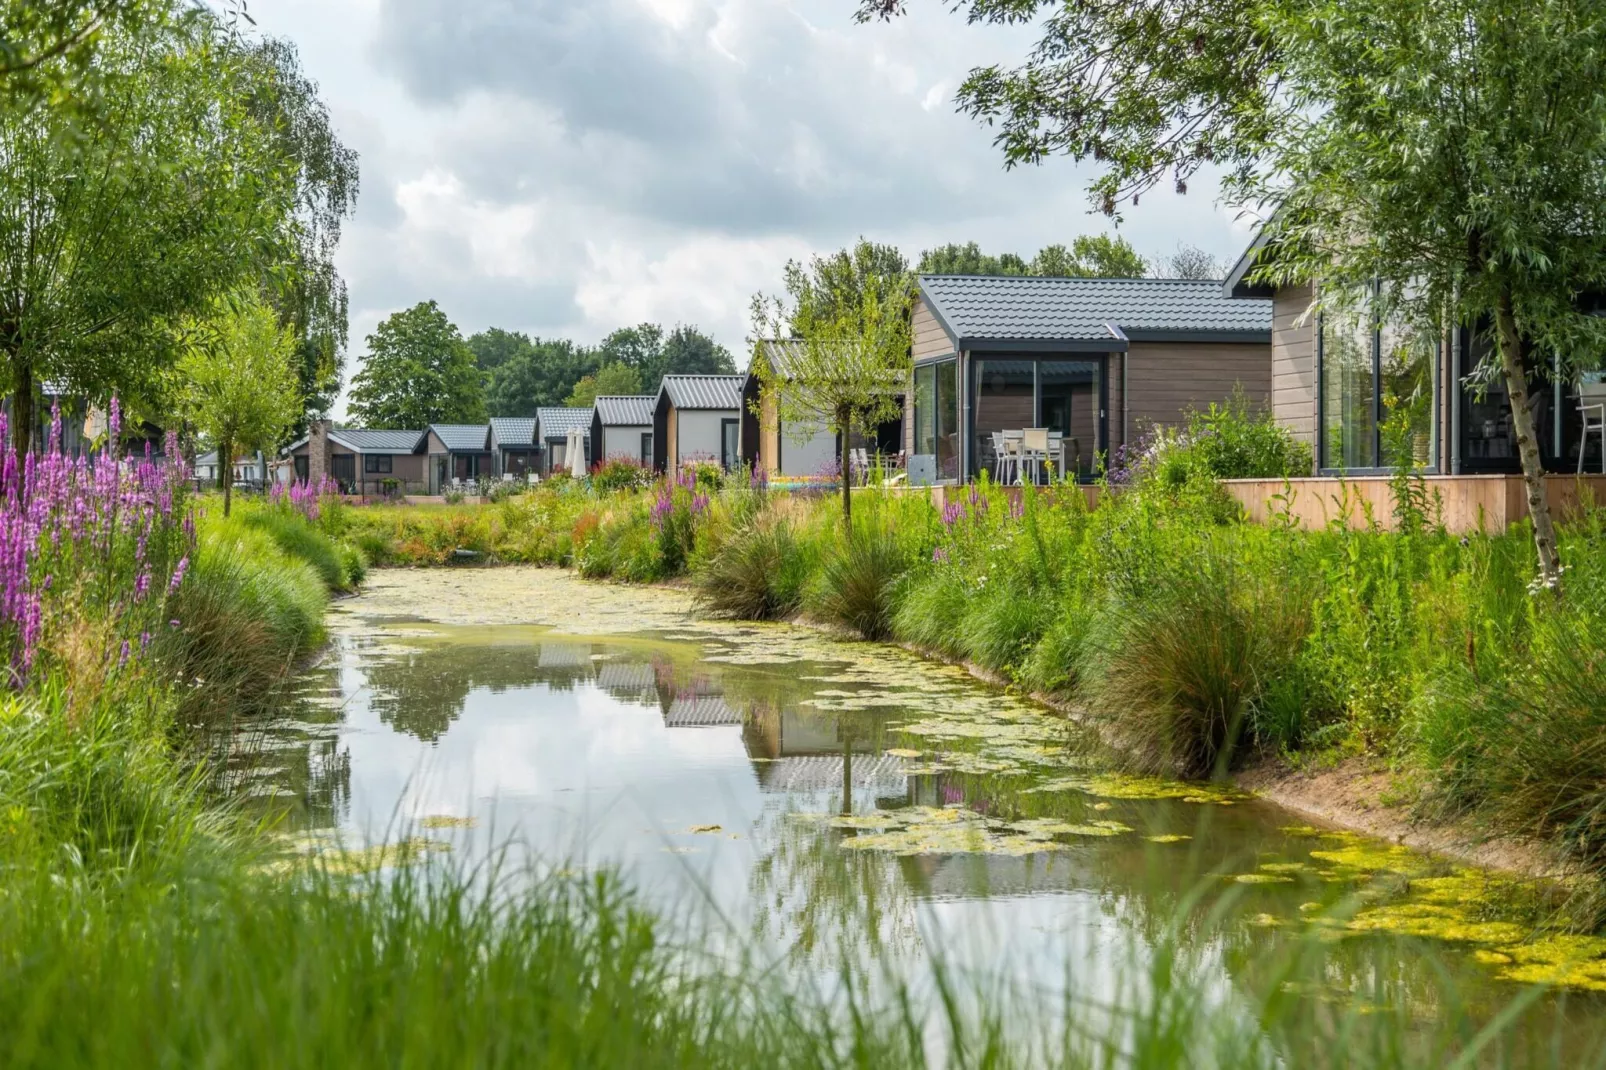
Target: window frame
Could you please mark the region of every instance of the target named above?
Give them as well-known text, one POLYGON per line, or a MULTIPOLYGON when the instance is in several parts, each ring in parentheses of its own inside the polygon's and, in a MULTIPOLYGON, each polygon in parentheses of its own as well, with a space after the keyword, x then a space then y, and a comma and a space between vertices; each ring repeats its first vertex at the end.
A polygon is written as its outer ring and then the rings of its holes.
POLYGON ((364 453, 363 471, 364 475, 393 475, 393 457, 389 454, 368 454, 364 453))
MULTIPOLYGON (((1315 448, 1318 474, 1323 476, 1344 475, 1392 475, 1398 470, 1395 466, 1384 465, 1383 425, 1385 418, 1383 407, 1382 324, 1374 322, 1368 334, 1370 344, 1372 457, 1375 463, 1369 466, 1350 468, 1332 464, 1329 457, 1328 430, 1326 337, 1327 313, 1321 312, 1315 322, 1316 401, 1315 424, 1315 448)), ((1443 471, 1445 446, 1443 428, 1445 385, 1443 371, 1445 344, 1443 335, 1434 338, 1431 413, 1432 441, 1430 462, 1418 469, 1422 474, 1435 475, 1443 471)), ((1373 296, 1378 292, 1374 283, 1373 296)))

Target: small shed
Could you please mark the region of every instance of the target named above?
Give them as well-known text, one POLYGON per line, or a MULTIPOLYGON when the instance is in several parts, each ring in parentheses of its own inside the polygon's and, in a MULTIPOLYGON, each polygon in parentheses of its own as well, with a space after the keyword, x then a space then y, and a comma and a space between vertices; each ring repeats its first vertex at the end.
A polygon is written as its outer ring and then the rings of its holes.
POLYGON ((655 397, 648 396, 599 396, 595 401, 591 426, 591 442, 598 462, 622 457, 637 461, 646 466, 653 466, 653 422, 655 397))
POLYGON ((490 449, 493 456, 494 474, 498 476, 507 475, 522 479, 528 472, 539 472, 541 448, 537 438, 538 419, 531 417, 492 417, 489 422, 490 449))
POLYGON ((567 455, 570 431, 580 431, 585 437, 585 464, 589 467, 592 449, 590 438, 592 410, 573 407, 542 407, 537 410, 538 434, 544 453, 542 474, 546 475, 571 468, 573 459, 567 455))
POLYGON ((740 435, 743 375, 665 375, 655 403, 653 433, 654 467, 661 471, 675 472, 684 462, 713 459, 728 471, 741 462, 740 435))

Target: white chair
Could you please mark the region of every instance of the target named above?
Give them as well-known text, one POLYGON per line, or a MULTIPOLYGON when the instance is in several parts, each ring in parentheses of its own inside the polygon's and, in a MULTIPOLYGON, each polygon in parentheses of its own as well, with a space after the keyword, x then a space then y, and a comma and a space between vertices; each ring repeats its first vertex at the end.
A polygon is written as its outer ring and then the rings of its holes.
POLYGON ((1064 447, 1064 432, 1050 430, 1048 434, 1047 454, 1054 464, 1054 476, 1060 479, 1066 478, 1064 447))
POLYGON ((1006 430, 1001 432, 1006 457, 1005 482, 1019 485, 1022 481, 1021 463, 1023 456, 1023 442, 1024 430, 1006 430))
POLYGON ((993 474, 995 483, 1001 484, 1005 483, 1005 472, 1007 457, 1004 436, 1002 431, 993 431, 990 436, 994 455, 993 474))
POLYGON ((1579 409, 1582 420, 1582 429, 1579 442, 1578 475, 1583 473, 1586 449, 1590 434, 1599 433, 1602 451, 1602 473, 1606 475, 1606 381, 1597 380, 1581 383, 1578 390, 1579 409))
POLYGON ((1049 432, 1047 428, 1029 428, 1024 430, 1022 442, 1023 453, 1022 462, 1031 470, 1031 480, 1034 484, 1040 481, 1042 463, 1047 457, 1049 446, 1049 432))

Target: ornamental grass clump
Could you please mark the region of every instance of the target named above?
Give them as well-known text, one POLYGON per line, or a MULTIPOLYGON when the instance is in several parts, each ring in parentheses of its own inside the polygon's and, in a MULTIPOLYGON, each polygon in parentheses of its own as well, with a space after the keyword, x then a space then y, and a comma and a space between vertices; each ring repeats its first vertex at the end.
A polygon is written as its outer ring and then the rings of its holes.
POLYGON ((802 605, 804 588, 814 568, 813 544, 799 539, 786 518, 758 518, 731 533, 695 574, 700 605, 711 615, 730 619, 767 620, 786 618, 796 613, 802 605))
MULTIPOLYGON (((0 639, 5 649, 9 684, 23 686, 50 658, 51 646, 61 640, 82 647, 84 619, 108 622, 98 633, 99 661, 117 667, 144 656, 155 638, 183 624, 167 604, 185 583, 195 545, 195 530, 186 495, 190 474, 170 434, 160 464, 148 451, 142 460, 126 461, 113 450, 90 456, 70 456, 62 451, 60 412, 54 409, 44 452, 20 458, 7 449, 0 470, 0 639)), ((120 412, 115 398, 110 407, 109 438, 114 444, 120 431, 120 412)), ((4 415, 0 415, 0 441, 8 442, 4 415)))

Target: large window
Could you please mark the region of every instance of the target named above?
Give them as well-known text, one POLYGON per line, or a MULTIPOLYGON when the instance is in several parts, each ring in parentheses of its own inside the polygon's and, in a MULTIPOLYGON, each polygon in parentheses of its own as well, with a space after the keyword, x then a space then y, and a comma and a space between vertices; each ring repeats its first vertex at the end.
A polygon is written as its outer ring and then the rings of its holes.
POLYGON ((739 433, 740 423, 738 419, 721 419, 721 466, 726 471, 731 471, 740 464, 739 433))
POLYGON ((914 456, 932 458, 935 479, 953 481, 959 478, 960 431, 959 424, 957 360, 947 360, 915 368, 914 423, 915 427, 914 456))
POLYGON ((393 470, 392 456, 387 454, 364 454, 364 474, 391 474, 393 470))
MULTIPOLYGON (((1050 432, 1053 452, 1050 457, 1055 475, 1091 476, 1103 444, 1103 409, 1102 359, 976 359, 975 381, 973 471, 988 471, 1013 479, 1008 470, 998 464, 998 450, 1008 436, 1023 438, 1026 428, 1044 428, 1050 432)), ((1046 466, 1038 474, 1047 479, 1046 466)))
POLYGON ((1318 361, 1320 371, 1321 467, 1327 470, 1352 471, 1407 466, 1430 467, 1438 464, 1439 363, 1441 351, 1436 331, 1392 322, 1376 325, 1365 312, 1324 313, 1320 323, 1318 361))

